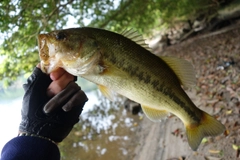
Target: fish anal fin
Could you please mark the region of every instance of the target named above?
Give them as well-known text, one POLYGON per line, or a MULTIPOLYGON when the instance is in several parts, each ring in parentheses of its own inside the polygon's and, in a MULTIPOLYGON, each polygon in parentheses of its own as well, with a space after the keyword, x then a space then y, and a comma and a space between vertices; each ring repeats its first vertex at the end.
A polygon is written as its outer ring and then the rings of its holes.
POLYGON ((179 79, 182 85, 188 87, 190 87, 196 84, 196 79, 195 75, 196 75, 194 70, 192 64, 186 60, 177 58, 175 57, 160 56, 161 59, 166 62, 169 66, 175 73, 179 79))
POLYGON ((143 111, 150 120, 154 122, 158 122, 162 120, 164 118, 169 115, 169 114, 170 113, 165 110, 160 110, 148 107, 148 106, 141 105, 143 111))
POLYGON ((115 100, 114 99, 114 92, 110 89, 102 85, 98 85, 98 87, 101 92, 105 97, 111 101, 115 100))
POLYGON ((225 130, 225 126, 218 121, 207 113, 203 112, 202 119, 200 123, 198 124, 185 124, 187 137, 188 138, 188 142, 192 150, 196 151, 201 142, 204 137, 209 136, 216 136, 224 132, 225 130))

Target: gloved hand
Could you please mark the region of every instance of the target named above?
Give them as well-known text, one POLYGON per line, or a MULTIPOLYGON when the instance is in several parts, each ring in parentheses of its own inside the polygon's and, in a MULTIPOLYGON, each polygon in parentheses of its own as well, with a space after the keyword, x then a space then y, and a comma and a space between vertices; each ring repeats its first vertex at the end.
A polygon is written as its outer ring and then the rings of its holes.
POLYGON ((76 83, 72 81, 58 94, 51 98, 46 94, 48 86, 50 85, 52 81, 50 77, 42 72, 39 68, 35 68, 31 76, 28 78, 27 83, 23 85, 25 92, 23 99, 22 110, 22 120, 19 127, 19 132, 24 133, 31 134, 47 138, 55 142, 60 142, 69 134, 73 127, 79 120, 79 116, 87 99, 86 95, 76 83))

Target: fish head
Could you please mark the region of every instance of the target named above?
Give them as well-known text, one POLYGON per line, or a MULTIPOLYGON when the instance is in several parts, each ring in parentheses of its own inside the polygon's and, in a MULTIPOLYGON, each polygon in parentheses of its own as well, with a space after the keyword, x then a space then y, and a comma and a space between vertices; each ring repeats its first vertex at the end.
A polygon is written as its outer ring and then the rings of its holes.
POLYGON ((99 54, 97 54, 98 48, 95 40, 82 32, 75 29, 68 29, 62 30, 53 31, 47 34, 41 34, 38 36, 38 40, 39 54, 41 62, 41 70, 46 73, 50 73, 60 67, 63 68, 73 75, 79 75, 84 74, 93 68, 93 65, 96 65, 97 61, 99 58, 99 54))

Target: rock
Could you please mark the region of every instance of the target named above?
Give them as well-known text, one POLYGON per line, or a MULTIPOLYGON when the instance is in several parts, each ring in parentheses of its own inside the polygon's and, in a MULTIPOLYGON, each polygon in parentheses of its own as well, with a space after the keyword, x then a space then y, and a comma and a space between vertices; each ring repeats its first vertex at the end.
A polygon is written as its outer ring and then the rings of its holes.
POLYGON ((129 111, 134 115, 136 115, 140 112, 142 112, 141 105, 140 104, 135 102, 128 99, 124 102, 124 106, 127 111, 129 111))

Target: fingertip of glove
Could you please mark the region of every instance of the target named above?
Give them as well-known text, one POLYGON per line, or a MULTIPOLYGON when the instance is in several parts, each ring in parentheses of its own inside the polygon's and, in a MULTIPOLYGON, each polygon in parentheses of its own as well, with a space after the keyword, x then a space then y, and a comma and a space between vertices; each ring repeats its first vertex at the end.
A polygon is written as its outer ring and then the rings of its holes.
POLYGON ((69 105, 65 105, 62 107, 63 111, 67 112, 71 110, 73 108, 69 105))
POLYGON ((44 107, 43 110, 45 114, 49 114, 51 111, 51 109, 44 107))

